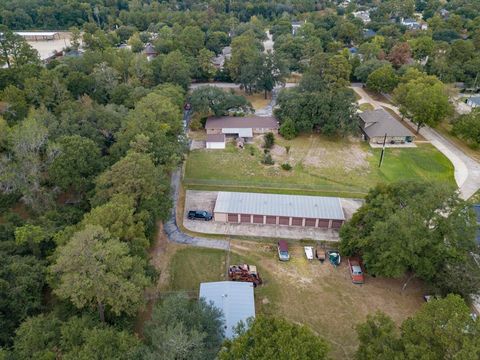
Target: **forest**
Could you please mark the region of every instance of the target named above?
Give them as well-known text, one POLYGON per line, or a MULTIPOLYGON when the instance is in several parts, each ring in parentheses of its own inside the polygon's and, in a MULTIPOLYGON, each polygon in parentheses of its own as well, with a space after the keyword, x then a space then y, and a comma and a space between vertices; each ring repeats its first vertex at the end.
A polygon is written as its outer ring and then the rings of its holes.
MULTIPOLYGON (((239 83, 245 93, 269 93, 294 73, 303 75, 298 87, 280 92, 276 114, 281 124, 280 133, 287 139, 302 133, 320 133, 332 137, 347 137, 356 133, 354 94, 348 87, 351 82, 364 82, 371 92, 391 92, 405 114, 411 116, 418 128, 435 125, 452 114, 445 84, 463 83, 466 88, 480 89, 480 2, 468 0, 360 0, 343 7, 341 1, 325 0, 256 1, 234 0, 186 1, 132 0, 2 0, 0 8, 0 359, 216 359, 271 359, 287 333, 296 340, 286 344, 281 359, 290 359, 289 352, 303 349, 297 359, 328 358, 328 344, 307 327, 279 319, 259 317, 249 329, 239 329, 238 340, 223 342, 222 316, 212 305, 179 294, 156 303, 139 336, 136 317, 147 306, 146 291, 155 285, 159 274, 148 259, 160 224, 171 211, 170 176, 188 155, 183 119, 185 102, 192 103, 197 113, 196 126, 209 114, 224 115, 229 109, 248 106, 244 97, 221 91, 189 92, 192 82, 218 81, 239 83), (15 30, 69 30, 73 40, 63 56, 43 63, 36 52, 15 30), (412 16, 420 11, 429 30, 412 32, 398 20, 412 16), (354 10, 373 8, 368 26, 376 35, 364 36, 365 24, 353 15, 354 10), (233 55, 220 70, 210 61, 229 45, 233 55), (418 104, 418 97, 434 99, 438 111, 425 117, 427 104, 418 104), (263 52, 267 28, 274 38, 274 53, 263 52), (149 60, 143 52, 150 43, 157 56, 149 60), (303 23, 297 34, 292 34, 292 22, 303 23), (306 342, 316 345, 305 351, 306 342)), ((357 329, 361 344, 356 358, 373 360, 380 351, 384 358, 412 359, 436 337, 421 328, 430 325, 438 314, 442 321, 460 312, 448 329, 455 343, 436 338, 430 359, 439 359, 450 351, 458 351, 458 358, 475 360, 480 353, 480 324, 469 319, 469 310, 460 296, 448 295, 441 303, 429 305, 395 331, 392 320, 378 313, 357 329)), ((393 189, 374 188, 367 207, 345 230, 344 248, 358 250, 363 246, 377 258, 375 236, 360 240, 354 230, 371 221, 366 211, 377 212, 376 195, 398 191, 393 189)), ((479 144, 480 115, 478 111, 453 121, 458 136, 479 144)), ((437 284, 443 292, 464 295, 478 285, 478 278, 472 278, 465 288, 451 289, 463 270, 458 270, 449 284, 437 284)), ((422 268, 432 280, 430 264, 401 264, 389 273, 383 268, 374 269, 381 275, 422 268)), ((457 239, 448 226, 434 236, 437 246, 444 233, 459 241, 464 251, 472 246, 457 239)), ((468 237, 475 233, 469 225, 454 223, 468 237)), ((395 228, 394 209, 388 207, 389 225, 395 228)), ((438 195, 448 193, 434 187, 438 195)), ((419 213, 436 211, 422 208, 419 213)))

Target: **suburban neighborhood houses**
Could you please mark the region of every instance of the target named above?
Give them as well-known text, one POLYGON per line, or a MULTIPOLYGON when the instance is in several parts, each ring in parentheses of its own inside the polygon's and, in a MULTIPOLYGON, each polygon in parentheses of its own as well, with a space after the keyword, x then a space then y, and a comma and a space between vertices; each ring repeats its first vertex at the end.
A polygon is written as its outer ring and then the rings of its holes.
POLYGON ((480 359, 480 2, 468 0, 433 1, 419 0, 248 1, 183 1, 3 0, 0 9, 0 360, 49 359, 281 360, 340 359, 480 359))

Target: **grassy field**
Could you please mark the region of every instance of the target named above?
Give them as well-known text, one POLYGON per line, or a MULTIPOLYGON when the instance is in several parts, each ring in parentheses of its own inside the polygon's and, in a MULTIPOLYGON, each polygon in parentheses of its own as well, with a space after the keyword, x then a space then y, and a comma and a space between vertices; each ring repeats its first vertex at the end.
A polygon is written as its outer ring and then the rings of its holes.
POLYGON ((271 93, 267 93, 267 98, 266 100, 263 92, 248 94, 244 91, 236 88, 235 93, 236 93, 243 96, 251 103, 253 108, 256 110, 261 109, 265 107, 270 103, 271 99, 271 93))
POLYGON ((274 244, 262 244, 240 241, 233 241, 230 255, 220 250, 192 248, 178 249, 170 259, 170 278, 164 290, 198 290, 200 282, 225 280, 226 262, 229 258, 231 264, 248 263, 257 265, 264 282, 262 286, 255 288, 256 313, 285 317, 291 321, 308 325, 318 334, 326 339, 330 344, 332 358, 351 359, 358 343, 354 329, 356 324, 365 321, 366 315, 379 310, 388 314, 399 324, 407 317, 414 313, 422 303, 423 288, 419 282, 413 281, 403 293, 401 289, 404 279, 394 280, 375 278, 367 278, 366 284, 361 286, 352 284, 345 263, 336 269, 327 264, 306 260, 301 246, 290 246, 292 260, 286 263, 279 262, 276 257, 276 250, 274 244))
POLYGON ((451 133, 452 125, 448 121, 444 121, 438 125, 435 129, 442 135, 450 141, 452 142, 466 154, 478 161, 480 161, 480 149, 474 149, 471 147, 464 141, 451 133))
POLYGON ((368 103, 363 103, 359 105, 359 110, 364 111, 369 111, 374 110, 374 106, 372 104, 368 103))
POLYGON ((290 141, 278 138, 277 143, 271 152, 276 164, 272 166, 262 165, 261 160, 263 154, 261 148, 262 138, 256 139, 257 143, 242 150, 230 145, 224 150, 195 150, 189 155, 186 165, 184 180, 184 185, 188 188, 202 189, 258 191, 343 196, 362 196, 378 182, 390 182, 398 180, 419 179, 430 181, 445 181, 454 185, 453 166, 446 157, 429 144, 419 144, 417 148, 387 149, 384 162, 380 169, 378 165, 381 149, 372 149, 365 143, 348 141, 343 139, 335 140, 328 139, 315 135, 302 136, 290 141), (290 171, 285 171, 279 166, 284 163, 288 163, 294 168, 290 171), (288 153, 286 146, 290 147, 288 153))

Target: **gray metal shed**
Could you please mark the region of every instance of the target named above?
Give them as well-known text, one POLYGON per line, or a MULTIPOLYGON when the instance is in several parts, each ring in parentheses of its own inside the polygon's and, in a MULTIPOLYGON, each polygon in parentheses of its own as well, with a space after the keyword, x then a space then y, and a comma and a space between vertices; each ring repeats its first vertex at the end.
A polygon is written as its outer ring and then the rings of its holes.
POLYGON ((248 319, 255 317, 254 289, 252 283, 243 282, 222 281, 216 282, 201 283, 199 297, 204 298, 207 303, 211 303, 222 311, 224 315, 225 325, 225 336, 230 339, 234 337, 234 329, 241 320, 246 324, 248 319))

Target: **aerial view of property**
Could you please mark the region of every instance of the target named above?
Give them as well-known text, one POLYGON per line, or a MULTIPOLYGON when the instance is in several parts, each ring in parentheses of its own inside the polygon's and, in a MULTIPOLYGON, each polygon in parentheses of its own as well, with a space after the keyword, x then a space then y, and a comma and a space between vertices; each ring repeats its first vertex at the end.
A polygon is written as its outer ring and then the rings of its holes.
POLYGON ((0 360, 300 360, 345 359, 368 360, 479 360, 480 351, 480 0, 189 0, 1 0, 0 5, 0 360))

